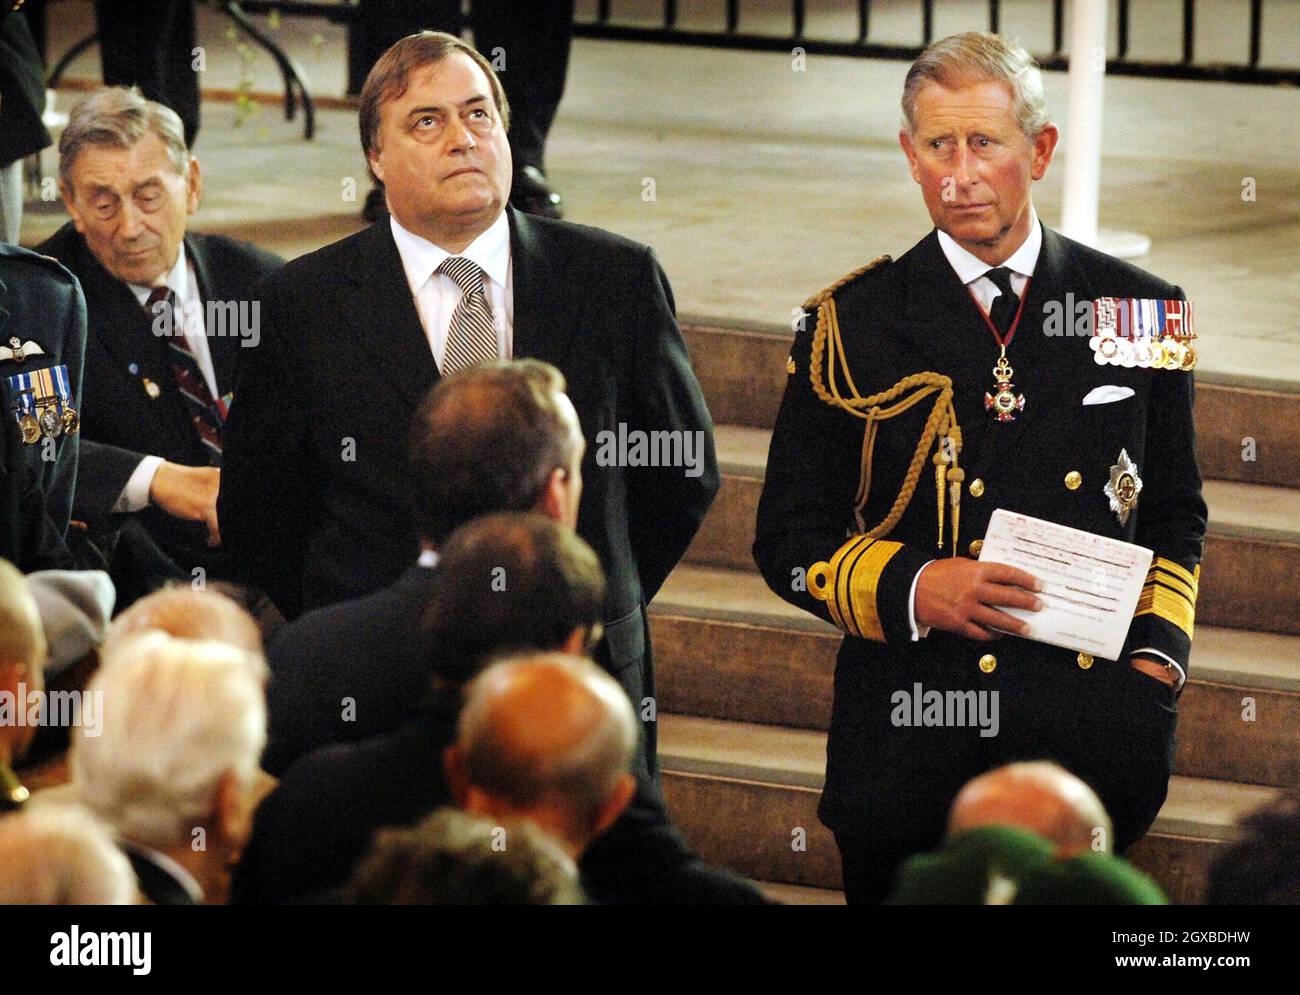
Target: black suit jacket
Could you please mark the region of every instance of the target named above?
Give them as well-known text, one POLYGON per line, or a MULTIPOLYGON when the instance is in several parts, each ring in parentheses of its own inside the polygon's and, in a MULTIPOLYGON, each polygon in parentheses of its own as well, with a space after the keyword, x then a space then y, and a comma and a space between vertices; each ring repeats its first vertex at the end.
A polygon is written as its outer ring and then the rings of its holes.
POLYGON ((331 743, 356 742, 395 731, 426 693, 430 680, 430 645, 418 626, 429 596, 434 570, 416 565, 409 568, 396 582, 374 593, 311 611, 275 631, 266 652, 271 673, 267 688, 268 742, 261 764, 266 771, 279 777, 297 758, 331 743))
MULTIPOLYGON (((418 536, 408 507, 407 439, 410 416, 439 375, 405 278, 389 224, 384 222, 294 261, 258 288, 263 314, 261 346, 247 352, 227 430, 219 511, 225 544, 246 563, 252 582, 269 593, 286 616, 378 589, 401 574, 417 557, 418 536)), ((588 444, 578 531, 599 555, 607 576, 606 639, 598 654, 636 703, 654 692, 645 607, 687 547, 719 486, 710 418, 675 320, 668 282, 649 248, 597 229, 522 215, 510 209, 515 356, 545 359, 563 371, 588 444), (704 443, 703 473, 691 478, 679 467, 597 466, 595 436, 622 423, 630 430, 700 432, 704 443)))
POLYGON ((11 351, 15 339, 21 348, 31 343, 43 350, 38 354, 23 354, 22 360, 0 359, 0 417, 4 422, 0 459, 0 555, 27 571, 49 568, 68 568, 75 565, 65 543, 77 485, 80 435, 63 432, 57 439, 23 443, 14 412, 15 398, 7 383, 12 375, 66 365, 75 408, 81 410, 83 356, 86 344, 86 305, 75 278, 53 258, 0 242, 0 345, 11 351))
MULTIPOLYGON (((959 551, 985 534, 992 511, 1003 508, 1149 547, 1169 571, 1192 577, 1201 556, 1206 518, 1195 454, 1191 373, 1097 365, 1087 336, 1049 334, 1049 306, 1104 296, 1181 299, 1178 287, 1047 229, 1018 330, 1007 352, 1026 405, 1013 422, 997 423, 983 409, 998 351, 978 308, 949 265, 933 232, 896 261, 875 267, 834 291, 847 362, 862 397, 885 390, 908 375, 931 370, 951 377, 963 440, 959 551), (1123 449, 1134 460, 1144 484, 1127 524, 1120 524, 1103 489, 1123 449), (1084 396, 1102 384, 1129 387, 1133 396, 1111 403, 1083 406, 1084 396), (1073 470, 1082 480, 1074 489, 1066 481, 1073 470)), ((907 605, 914 577, 929 560, 952 553, 946 525, 943 552, 936 548, 936 478, 927 452, 918 487, 899 523, 885 539, 870 579, 883 640, 847 637, 840 651, 821 816, 832 829, 849 833, 875 833, 888 824, 908 825, 919 850, 942 830, 947 804, 963 780, 983 767, 1014 759, 1051 756, 1093 784, 1114 818, 1121 847, 1141 835, 1163 802, 1172 761, 1173 693, 1128 665, 1129 652, 1153 647, 1186 666, 1191 636, 1164 616, 1139 613, 1132 619, 1121 660, 1082 667, 1075 652, 1013 637, 980 644, 940 631, 913 643, 907 605), (900 728, 891 721, 893 693, 918 681, 927 689, 999 691, 1003 708, 998 735, 977 739, 973 731, 900 728), (988 652, 997 666, 986 674, 977 663, 988 652)), ((791 348, 793 367, 774 431, 758 518, 754 555, 770 587, 785 599, 829 621, 828 607, 791 579, 818 561, 827 561, 857 528, 853 512, 860 476, 864 422, 824 402, 814 392, 812 364, 817 355, 824 386, 827 354, 813 349, 815 314, 791 348)), ((899 491, 932 405, 928 400, 879 426, 865 524, 868 529, 885 519, 899 491)))
MULTIPOLYGON (((192 428, 168 365, 166 338, 153 334, 152 321, 127 285, 103 268, 70 221, 39 248, 64 264, 82 282, 89 318, 82 417, 83 453, 75 514, 96 528, 122 526, 121 517, 109 514, 135 468, 147 454, 184 465, 207 466, 208 460, 192 428), (159 395, 152 398, 146 390, 146 379, 159 386, 159 395)), ((187 233, 184 243, 198 280, 203 302, 249 302, 252 284, 280 267, 282 259, 257 247, 221 236, 187 233)), ((183 522, 150 505, 136 514, 148 537, 184 571, 200 565, 218 577, 229 573, 221 552, 207 549, 207 528, 200 523, 183 522)), ((219 322, 207 321, 207 338, 220 396, 233 392, 238 357, 258 341, 253 305, 245 303, 248 329, 232 320, 223 331, 219 322)))
MULTIPOLYGON (((322 748, 296 761, 256 811, 253 831, 232 881, 232 903, 272 904, 308 900, 344 885, 369 849, 375 831, 387 825, 412 825, 438 807, 454 803, 443 770, 442 751, 455 739, 459 697, 449 694, 430 694, 402 727, 388 736, 322 748)), ((707 865, 689 848, 669 819, 658 789, 642 775, 632 804, 609 831, 591 844, 580 860, 581 883, 590 900, 603 904, 763 904, 765 900, 754 885, 725 870, 707 865)))

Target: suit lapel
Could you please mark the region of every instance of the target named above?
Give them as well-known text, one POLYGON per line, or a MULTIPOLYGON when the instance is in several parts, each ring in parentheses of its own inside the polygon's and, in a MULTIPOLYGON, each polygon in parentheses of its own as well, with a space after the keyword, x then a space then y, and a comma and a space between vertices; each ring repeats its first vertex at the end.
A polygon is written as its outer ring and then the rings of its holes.
MULTIPOLYGON (((1069 400, 1075 391, 1073 371, 1068 368, 1074 339, 1049 338, 1044 331, 1048 302, 1064 305, 1067 291, 1072 291, 1078 299, 1090 299, 1091 292, 1076 264, 1066 242, 1054 232, 1043 225, 1043 241, 1018 328, 1006 355, 1014 371, 1015 390, 1025 395, 1025 407, 1012 422, 1000 423, 986 415, 984 442, 970 465, 969 475, 980 476, 1015 453, 1028 427, 1069 400)), ((986 375, 988 389, 992 387, 991 363, 986 375)))
POLYGON ((513 358, 532 357, 560 366, 567 354, 571 338, 579 320, 580 296, 567 293, 563 262, 549 245, 544 244, 544 232, 537 222, 512 208, 507 208, 511 231, 513 314, 513 358))
POLYGON ((418 404, 439 376, 430 345, 420 320, 389 223, 385 220, 370 227, 354 242, 355 258, 347 268, 348 278, 336 292, 343 295, 341 306, 361 351, 383 373, 383 380, 413 404, 418 404))

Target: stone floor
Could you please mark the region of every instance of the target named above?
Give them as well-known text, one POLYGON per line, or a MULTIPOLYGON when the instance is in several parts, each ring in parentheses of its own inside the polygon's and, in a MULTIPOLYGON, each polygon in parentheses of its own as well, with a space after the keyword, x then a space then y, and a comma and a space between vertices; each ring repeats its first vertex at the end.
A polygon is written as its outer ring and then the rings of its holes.
MULTIPOLYGON (((878 253, 903 253, 930 225, 896 141, 903 63, 813 56, 796 72, 788 55, 578 40, 574 45, 568 87, 550 143, 548 171, 567 199, 569 219, 611 229, 653 245, 669 273, 682 313, 781 326, 801 299, 878 253)), ((1107 79, 1101 200, 1101 227, 1145 232, 1154 248, 1139 264, 1181 285, 1199 306, 1204 371, 1300 384, 1300 97, 1293 88, 1113 78, 1107 79), (1243 185, 1253 180, 1255 200, 1243 199, 1243 185)), ((206 176, 206 196, 195 227, 239 234, 290 256, 355 231, 357 208, 368 186, 351 110, 321 110, 317 138, 309 144, 275 106, 261 106, 246 120, 235 103, 209 100, 196 149, 206 176)), ((206 57, 205 89, 278 91, 273 65, 260 51, 241 49, 215 14, 201 9, 199 39, 206 57)), ((271 30, 304 69, 314 94, 336 99, 343 91, 343 35, 325 22, 286 19, 271 30)), ((91 25, 88 2, 69 0, 52 6, 51 52, 60 54, 91 25)), ((1178 4, 1143 3, 1134 38, 1165 49, 1178 4)), ((1240 58, 1240 29, 1230 24, 1233 6, 1202 4, 1225 25, 1203 42, 1225 58, 1240 58)), ((24 222, 23 241, 37 242, 65 220, 59 204, 36 202, 24 222)), ((1059 159, 1035 193, 1039 213, 1049 225, 1059 220, 1063 160, 1059 159)), ((1300 3, 1269 4, 1266 38, 1300 38, 1300 3)), ((1041 4, 1008 3, 1004 17, 1033 48, 1044 27, 1032 17, 1041 4)), ((978 26, 980 4, 941 4, 936 29, 944 32, 978 26)), ((877 24, 903 41, 911 15, 900 4, 883 4, 877 24)), ((1047 94, 1068 142, 1064 73, 1049 73, 1047 94)), ((72 64, 69 82, 99 78, 94 48, 72 64)), ((831 27, 844 22, 829 3, 809 5, 831 27)), ((756 5, 762 26, 778 17, 771 2, 756 5)), ((57 93, 57 106, 65 111, 78 94, 71 88, 57 93)), ((688 16, 703 17, 707 4, 682 4, 688 16)), ((46 152, 43 172, 53 177, 56 160, 46 152)))

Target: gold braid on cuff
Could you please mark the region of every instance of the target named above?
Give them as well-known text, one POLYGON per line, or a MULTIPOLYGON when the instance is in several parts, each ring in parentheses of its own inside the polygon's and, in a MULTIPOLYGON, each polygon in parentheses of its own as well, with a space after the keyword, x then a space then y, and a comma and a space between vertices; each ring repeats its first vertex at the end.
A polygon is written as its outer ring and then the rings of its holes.
POLYGON ((1191 639, 1193 632, 1196 599, 1198 595, 1199 577, 1199 564, 1190 572, 1176 562, 1162 557, 1157 557, 1150 568, 1137 605, 1135 616, 1154 615, 1176 626, 1191 639))
POLYGON ((901 543, 855 536, 837 551, 828 562, 822 561, 810 566, 807 576, 808 591, 816 598, 826 603, 835 625, 852 635, 883 642, 885 638, 877 607, 877 592, 880 578, 888 562, 902 547, 901 543))

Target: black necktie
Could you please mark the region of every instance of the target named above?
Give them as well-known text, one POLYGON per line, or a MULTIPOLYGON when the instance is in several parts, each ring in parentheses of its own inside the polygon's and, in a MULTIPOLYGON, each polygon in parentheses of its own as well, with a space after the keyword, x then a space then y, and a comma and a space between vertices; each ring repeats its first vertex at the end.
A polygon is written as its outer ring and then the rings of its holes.
POLYGON ((989 313, 990 320, 999 333, 1004 335, 1011 329, 1021 302, 1011 287, 1011 271, 1006 267, 997 267, 986 272, 984 276, 991 280, 1000 291, 999 296, 994 300, 989 313))

